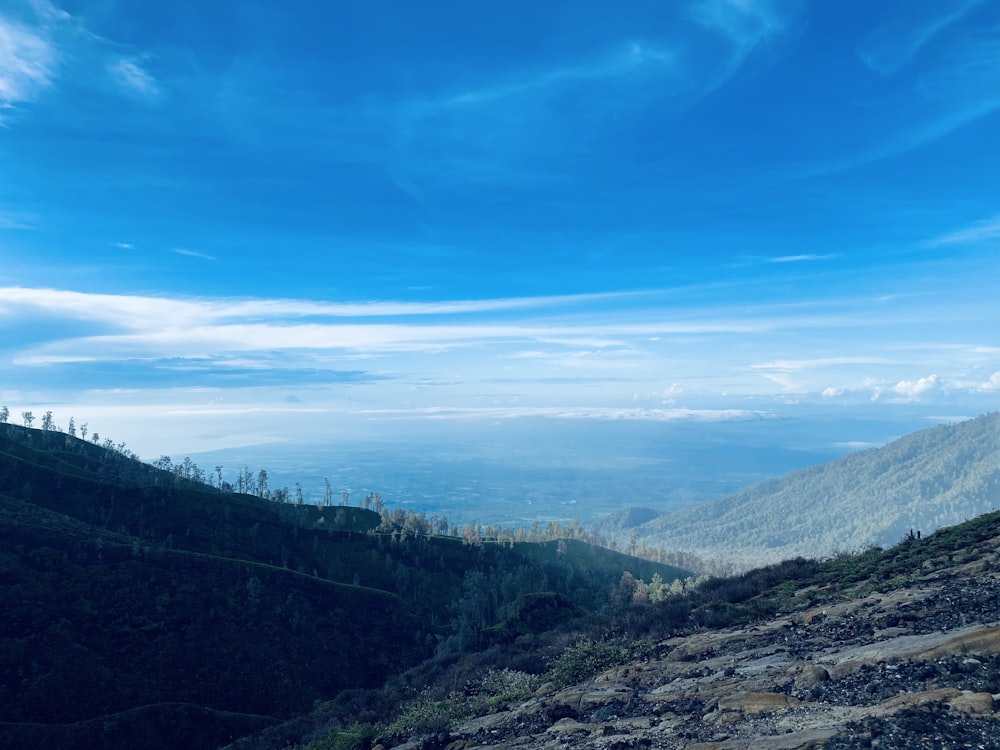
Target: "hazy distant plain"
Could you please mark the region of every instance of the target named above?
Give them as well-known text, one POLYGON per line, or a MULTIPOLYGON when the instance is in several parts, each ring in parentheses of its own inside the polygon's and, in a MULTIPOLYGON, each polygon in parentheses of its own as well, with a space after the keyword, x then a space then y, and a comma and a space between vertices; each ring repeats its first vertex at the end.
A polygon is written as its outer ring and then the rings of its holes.
POLYGON ((781 418, 723 422, 615 422, 591 420, 515 420, 490 424, 457 422, 399 424, 393 437, 286 442, 191 455, 206 472, 222 464, 224 476, 232 477, 239 468, 268 469, 271 488, 301 484, 306 502, 322 501, 328 478, 337 504, 343 501, 343 491, 350 492, 348 503, 357 505, 370 492, 379 492, 390 508, 405 507, 430 515, 445 515, 453 523, 475 522, 516 527, 552 521, 591 523, 621 507, 642 506, 664 511, 698 501, 719 498, 761 480, 833 459, 867 445, 879 445, 932 423, 914 413, 896 414, 893 419, 781 418))

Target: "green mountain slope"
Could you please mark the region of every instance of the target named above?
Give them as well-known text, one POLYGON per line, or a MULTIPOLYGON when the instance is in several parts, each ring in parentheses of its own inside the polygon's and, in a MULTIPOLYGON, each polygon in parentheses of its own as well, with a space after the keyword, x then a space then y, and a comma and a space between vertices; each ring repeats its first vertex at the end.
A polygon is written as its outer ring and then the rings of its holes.
POLYGON ((646 543, 736 563, 741 568, 799 556, 822 557, 841 551, 894 544, 912 529, 925 533, 954 524, 1000 507, 1000 413, 990 413, 975 419, 916 432, 880 448, 852 453, 837 460, 760 483, 721 500, 692 505, 633 528, 646 543))
POLYGON ((525 627, 546 627, 549 619, 511 615, 528 609, 516 603, 526 595, 549 591, 560 618, 605 605, 608 589, 630 568, 637 576, 675 578, 685 572, 578 543, 466 545, 454 538, 377 533, 379 515, 362 507, 293 505, 219 491, 64 434, 0 424, 0 686, 0 734, 17 738, 18 747, 89 747, 99 725, 102 747, 208 747, 308 709, 314 702, 350 688, 372 687, 440 650, 479 646, 525 627), (162 729, 143 734, 142 723, 162 729))

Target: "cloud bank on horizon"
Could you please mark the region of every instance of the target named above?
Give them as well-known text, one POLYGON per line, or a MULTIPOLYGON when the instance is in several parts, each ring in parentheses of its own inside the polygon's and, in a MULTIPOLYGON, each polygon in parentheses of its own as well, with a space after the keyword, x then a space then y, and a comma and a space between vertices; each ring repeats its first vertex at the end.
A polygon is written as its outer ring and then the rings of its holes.
POLYGON ((798 0, 692 0, 680 3, 510 3, 495 7, 455 2, 294 8, 268 0, 129 6, 14 0, 0 16, 0 403, 114 421, 133 444, 152 445, 151 419, 168 413, 206 445, 286 437, 307 419, 381 421, 536 417, 574 419, 742 419, 788 413, 798 408, 870 410, 919 405, 932 414, 995 409, 1000 390, 997 282, 1000 277, 1000 3, 989 0, 829 5, 798 0))

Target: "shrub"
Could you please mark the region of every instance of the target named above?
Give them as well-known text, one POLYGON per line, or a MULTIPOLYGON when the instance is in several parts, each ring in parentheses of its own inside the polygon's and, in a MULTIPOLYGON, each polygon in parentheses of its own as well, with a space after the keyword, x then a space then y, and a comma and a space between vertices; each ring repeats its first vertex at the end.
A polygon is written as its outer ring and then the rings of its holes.
POLYGON ((613 638, 606 640, 596 641, 584 639, 566 648, 554 662, 549 673, 550 680, 560 687, 577 683, 612 667, 624 664, 648 656, 651 650, 650 645, 643 641, 632 641, 622 638, 613 638))
POLYGON ((376 728, 370 725, 355 724, 345 729, 335 730, 325 737, 312 741, 303 750, 370 750, 377 734, 376 728))
POLYGON ((539 682, 538 677, 524 672, 506 669, 491 669, 470 688, 474 695, 479 699, 475 707, 476 713, 483 714, 492 712, 509 703, 524 701, 531 697, 539 682))
POLYGON ((420 698, 411 703, 405 712, 388 727, 385 734, 391 737, 428 736, 449 732, 455 723, 471 716, 473 712, 469 698, 456 692, 441 700, 432 700, 426 697, 420 698))

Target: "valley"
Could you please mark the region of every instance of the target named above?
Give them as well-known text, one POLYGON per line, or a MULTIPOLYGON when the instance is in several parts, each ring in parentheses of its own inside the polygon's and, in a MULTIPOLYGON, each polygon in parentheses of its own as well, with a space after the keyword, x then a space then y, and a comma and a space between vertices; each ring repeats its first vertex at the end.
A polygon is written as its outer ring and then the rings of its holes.
MULTIPOLYGON (((245 494, 188 460, 145 465, 120 444, 88 442, 57 430, 0 424, 0 594, 6 615, 0 636, 0 748, 196 748, 338 750, 456 750, 516 746, 528 748, 855 748, 885 737, 904 748, 918 733, 982 744, 1000 725, 993 701, 1000 698, 999 560, 1000 514, 992 511, 1000 481, 1000 413, 940 426, 760 483, 714 502, 686 505, 667 513, 635 507, 604 522, 616 538, 609 549, 574 516, 570 524, 536 514, 529 528, 466 522, 386 504, 379 493, 314 496, 277 487, 286 465, 268 461, 269 490, 240 479, 245 494), (712 562, 713 533, 725 540, 730 575, 698 576, 712 562), (826 552, 810 528, 829 534, 863 528, 868 543, 847 551, 851 536, 836 537, 826 552), (759 534, 798 536, 801 546, 764 554, 759 534), (698 541, 655 549, 645 542, 680 530, 698 541), (918 534, 901 533, 898 518, 917 519, 918 534), (678 524, 673 518, 711 513, 718 519, 678 524), (948 512, 973 518, 952 526, 948 512)), ((570 495, 623 459, 620 451, 581 471, 536 465, 525 448, 521 475, 505 476, 477 445, 449 456, 397 453, 406 475, 444 484, 464 474, 479 479, 452 489, 468 509, 480 495, 535 477, 541 498, 555 485, 570 495)), ((376 468, 375 456, 352 469, 359 477, 376 468)))

